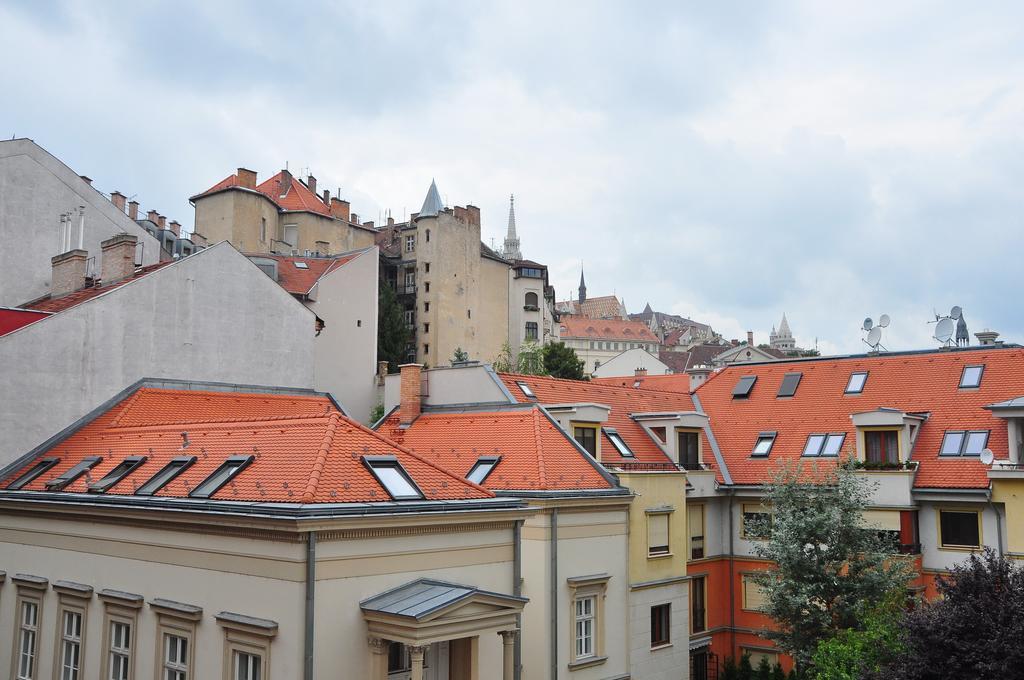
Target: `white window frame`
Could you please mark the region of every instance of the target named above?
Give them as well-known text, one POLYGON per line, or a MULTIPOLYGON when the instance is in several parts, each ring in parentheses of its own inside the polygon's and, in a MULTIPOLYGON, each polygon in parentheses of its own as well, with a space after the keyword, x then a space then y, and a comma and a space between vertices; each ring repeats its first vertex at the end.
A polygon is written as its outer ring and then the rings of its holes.
POLYGON ((158 621, 155 644, 158 651, 158 680, 192 680, 196 677, 194 669, 196 649, 195 638, 195 628, 202 616, 202 611, 200 607, 159 599, 150 601, 150 608, 157 613, 158 621), (169 658, 171 649, 170 644, 171 637, 186 641, 184 660, 169 658))
POLYGON ((596 595, 585 595, 574 599, 574 640, 573 655, 576 660, 588 659, 596 656, 595 632, 596 616, 596 608, 597 600, 596 595))
POLYGON ((983 379, 985 370, 985 364, 968 364, 963 367, 961 377, 958 385, 959 389, 978 389, 983 379), (968 371, 973 369, 978 369, 977 378, 975 382, 971 383, 965 383, 968 373, 968 371))
POLYGON ((406 235, 405 240, 405 252, 410 253, 415 252, 416 239, 415 235, 406 235))
POLYGON ((105 613, 103 623, 102 666, 100 677, 104 680, 120 680, 123 676, 130 680, 135 678, 135 663, 137 643, 138 612, 144 602, 142 596, 109 590, 99 592, 99 598, 105 603, 105 613), (114 636, 115 625, 127 626, 127 640, 120 641, 128 643, 117 646, 114 636), (122 676, 114 676, 114 660, 118 657, 124 657, 126 661, 126 674, 122 676))
POLYGON ((607 592, 608 574, 598 574, 590 576, 568 578, 567 582, 570 591, 569 642, 569 669, 573 670, 602 664, 606 661, 604 633, 604 605, 607 592))
POLYGON ((239 616, 239 615, 223 612, 216 617, 219 625, 223 626, 225 633, 223 680, 257 679, 251 676, 241 675, 238 663, 245 656, 259 658, 260 666, 258 680, 271 680, 271 645, 273 638, 277 635, 278 625, 272 621, 239 616))
POLYGON ((134 621, 125 619, 121 617, 109 617, 107 623, 107 644, 105 648, 107 659, 105 677, 110 680, 129 680, 132 676, 132 663, 134 655, 134 621), (118 631, 123 631, 123 636, 118 635, 118 631), (117 662, 123 660, 123 665, 117 662))
POLYGON ((844 393, 845 394, 861 394, 866 386, 866 383, 869 377, 869 371, 855 371, 850 374, 844 393), (855 376, 856 377, 860 378, 859 383, 856 389, 853 389, 855 376))
POLYGON ((85 623, 85 616, 83 611, 66 607, 62 607, 59 614, 59 636, 57 640, 58 650, 58 663, 56 671, 61 679, 76 680, 81 679, 83 650, 82 646, 85 623), (68 621, 70 617, 77 617, 78 621, 77 631, 69 631, 68 621), (69 660, 69 650, 76 650, 76 659, 69 660))
POLYGON ((17 680, 35 680, 37 676, 39 657, 39 629, 42 605, 41 599, 29 597, 19 597, 17 608, 17 634, 15 638, 15 649, 14 658, 15 670, 13 677, 17 680))

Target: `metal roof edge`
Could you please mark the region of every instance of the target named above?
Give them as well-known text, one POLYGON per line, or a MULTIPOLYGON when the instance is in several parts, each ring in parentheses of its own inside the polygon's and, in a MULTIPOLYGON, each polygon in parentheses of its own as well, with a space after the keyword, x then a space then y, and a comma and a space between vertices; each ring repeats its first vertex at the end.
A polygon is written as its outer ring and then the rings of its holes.
POLYGON ((555 428, 559 432, 574 446, 601 476, 615 488, 622 488, 618 479, 610 473, 594 458, 572 437, 565 431, 544 407, 536 405, 538 409, 543 415, 555 428))
MULTIPOLYGON (((705 425, 704 430, 710 444, 717 463, 718 463, 724 480, 726 485, 733 486, 733 481, 710 424, 710 416, 708 416, 709 422, 705 425)), ((695 392, 690 394, 691 400, 699 413, 707 415, 697 394, 695 392)))

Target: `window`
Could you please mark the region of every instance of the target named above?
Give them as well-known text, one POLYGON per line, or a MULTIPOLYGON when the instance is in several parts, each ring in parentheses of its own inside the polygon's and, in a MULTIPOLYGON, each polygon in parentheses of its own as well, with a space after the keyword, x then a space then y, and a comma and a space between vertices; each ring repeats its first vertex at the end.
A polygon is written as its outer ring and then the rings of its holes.
POLYGON ((866 462, 871 463, 899 463, 898 434, 897 430, 873 430, 865 432, 866 462))
POLYGON ((17 660, 17 680, 35 680, 36 662, 38 652, 39 601, 21 600, 20 605, 18 622, 19 622, 16 652, 17 660))
POLYGON ((425 313, 429 312, 430 308, 430 303, 428 302, 424 302, 424 311, 425 313))
POLYGON ((161 680, 187 680, 189 667, 189 640, 185 637, 165 632, 163 636, 163 669, 161 680))
POLYGON ((425 231, 425 240, 426 242, 430 242, 430 230, 428 229, 426 230, 425 231))
POLYGON ((424 291, 425 293, 429 293, 430 289, 430 284, 429 282, 425 282, 424 285, 424 291))
POLYGON ((739 380, 733 390, 732 395, 734 399, 744 399, 748 397, 756 382, 758 376, 742 376, 739 380))
POLYGON ((784 378, 777 393, 777 397, 792 397, 795 393, 802 377, 802 373, 796 372, 798 373, 787 373, 784 378))
POLYGON ((408 253, 414 252, 415 248, 415 235, 408 235, 405 239, 405 252, 408 253))
POLYGON ((534 292, 527 292, 525 295, 524 304, 524 308, 529 311, 535 311, 539 309, 538 299, 538 295, 534 292))
POLYGON ((428 323, 424 323, 423 328, 423 332, 425 333, 429 333, 430 324, 428 323))
POLYGON ((229 612, 221 612, 214 617, 225 632, 225 674, 231 680, 270 680, 271 658, 271 644, 278 631, 278 622, 229 612))
POLYGON ((414 292, 416 278, 414 270, 408 269, 405 273, 405 292, 408 293, 414 292))
POLYGON ((297 269, 308 270, 308 265, 306 262, 302 261, 294 261, 293 264, 297 269))
POLYGON ((868 372, 852 372, 845 390, 845 394, 860 394, 864 389, 868 375, 868 372))
POLYGON ((742 504, 742 510, 743 520, 741 530, 741 537, 748 539, 765 539, 769 537, 771 533, 772 517, 770 510, 762 504, 742 504))
POLYGON ((516 384, 527 398, 532 399, 536 399, 536 395, 532 390, 527 383, 521 381, 517 381, 516 384))
POLYGON ((298 226, 293 224, 291 225, 284 225, 283 236, 283 242, 288 245, 293 249, 297 247, 298 239, 298 226))
POLYGON ((477 484, 482 484, 501 459, 497 457, 481 457, 471 468, 466 477, 467 480, 477 484))
POLYGON ((195 488, 189 495, 190 497, 203 498, 209 498, 230 481, 252 462, 254 456, 232 456, 195 488))
POLYGON ((415 318, 415 310, 404 310, 404 317, 406 325, 410 325, 414 324, 415 318))
POLYGON ((753 668, 758 668, 762 658, 766 659, 770 667, 774 668, 778 663, 778 655, 776 652, 746 647, 741 647, 741 655, 748 655, 750 658, 750 662, 753 668))
POLYGON ((59 652, 59 671, 61 680, 78 680, 81 676, 81 651, 83 632, 83 612, 79 611, 64 609, 61 614, 59 652))
POLYGON ((658 605, 652 606, 650 611, 651 619, 650 643, 652 648, 664 646, 671 644, 670 628, 671 622, 671 604, 666 603, 658 605))
POLYGON ((809 434, 802 456, 838 456, 840 450, 845 437, 845 433, 838 433, 834 434, 809 434))
POLYGON ((580 446, 594 457, 597 457, 597 426, 573 426, 574 438, 580 445, 580 446))
POLYGON ((765 606, 765 599, 763 590, 757 582, 755 576, 751 574, 742 574, 742 609, 750 611, 763 611, 765 606))
POLYGON ((429 348, 430 348, 429 344, 424 344, 423 347, 424 356, 429 355, 429 348))
POLYGON ((116 484, 147 460, 145 456, 132 456, 126 458, 99 480, 88 484, 88 491, 92 492, 103 493, 116 484))
POLYGON ((150 478, 147 482, 137 489, 136 495, 154 495, 182 472, 194 463, 196 459, 194 455, 189 457, 179 457, 174 459, 166 465, 158 472, 150 478))
POLYGON ((109 623, 109 636, 108 659, 109 680, 128 680, 130 676, 130 670, 132 639, 132 625, 126 621, 114 620, 109 623))
POLYGON ((982 379, 984 369, 984 365, 966 365, 963 369, 959 385, 960 388, 978 388, 982 379))
POLYGON ((836 433, 834 434, 829 434, 825 440, 825 444, 820 454, 822 456, 838 456, 845 438, 845 433, 836 433))
POLYGON ((59 462, 59 458, 45 458, 35 463, 30 469, 10 483, 6 488, 9 490, 19 490, 30 483, 59 462))
POLYGON ((777 433, 773 432, 763 432, 759 434, 752 451, 751 455, 754 457, 768 457, 775 441, 777 433))
POLYGON ((429 262, 425 262, 424 265, 424 269, 425 273, 429 273, 430 271, 430 264, 429 262))
POLYGON ((416 499, 422 499, 423 495, 394 456, 363 457, 364 463, 380 484, 393 500, 416 499))
POLYGON ((696 576, 691 579, 690 593, 691 607, 691 633, 696 633, 705 631, 707 626, 706 617, 706 576, 696 576))
POLYGON ((940 547, 963 548, 980 548, 982 544, 981 535, 981 514, 977 511, 965 511, 939 510, 940 547))
POLYGON ((664 556, 670 554, 669 535, 669 521, 670 511, 661 511, 657 512, 647 511, 647 518, 648 540, 648 556, 664 556))
POLYGON ((705 555, 704 533, 705 529, 704 512, 704 504, 687 504, 688 528, 690 550, 689 559, 693 560, 702 559, 705 555))
POLYGON ((259 655, 247 652, 239 651, 233 652, 233 661, 232 680, 261 680, 262 676, 262 659, 259 655))
POLYGON ((267 221, 265 217, 261 218, 260 239, 261 242, 266 242, 267 232, 267 221))
POLYGON ((595 656, 594 634, 595 612, 596 597, 593 596, 577 597, 574 604, 575 642, 575 658, 580 659, 595 656))
POLYGON ((630 458, 634 457, 634 453, 625 442, 617 431, 606 427, 604 431, 610 441, 616 450, 621 456, 630 458))
POLYGON ((946 431, 944 435, 940 450, 940 456, 979 456, 986 447, 990 431, 946 431))
POLYGON ((685 470, 701 470, 699 458, 699 434, 695 431, 677 431, 679 463, 685 470))
POLYGON ((525 341, 536 341, 539 336, 538 322, 525 322, 525 341))
POLYGON ((103 460, 102 457, 96 456, 84 458, 74 466, 54 479, 47 482, 46 486, 48 490, 59 490, 71 484, 87 471, 103 460))

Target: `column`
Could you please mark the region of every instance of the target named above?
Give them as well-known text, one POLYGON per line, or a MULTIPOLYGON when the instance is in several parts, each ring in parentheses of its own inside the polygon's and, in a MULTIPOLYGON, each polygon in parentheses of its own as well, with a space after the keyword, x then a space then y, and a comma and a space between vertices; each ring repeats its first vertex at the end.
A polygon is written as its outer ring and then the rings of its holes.
POLYGON ((372 680, 387 680, 387 673, 388 651, 389 644, 387 640, 371 636, 367 639, 371 654, 369 673, 368 679, 372 680))
POLYGON ((514 676, 514 644, 517 632, 516 630, 510 630, 506 631, 500 631, 499 634, 502 638, 503 648, 503 671, 502 680, 513 680, 514 676))
POLYGON ((410 680, 424 680, 424 657, 427 647, 425 646, 409 646, 411 658, 411 667, 410 680))

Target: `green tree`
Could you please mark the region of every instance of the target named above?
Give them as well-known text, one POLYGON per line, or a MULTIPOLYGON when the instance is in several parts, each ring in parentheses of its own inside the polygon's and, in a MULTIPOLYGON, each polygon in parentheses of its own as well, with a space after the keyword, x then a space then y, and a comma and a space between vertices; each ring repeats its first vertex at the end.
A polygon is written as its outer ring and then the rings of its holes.
POLYGON ((383 402, 378 402, 375 407, 371 410, 370 417, 370 423, 375 423, 381 419, 385 415, 385 411, 383 402))
POLYGON ((405 359, 409 334, 404 315, 404 309, 398 301, 394 289, 385 279, 381 279, 379 283, 377 361, 388 361, 388 372, 394 372, 405 359))
POLYGON ((719 677, 719 680, 739 680, 740 676, 739 668, 734 658, 730 656, 724 660, 719 677))
POLYGON ((469 360, 469 354, 459 346, 455 350, 453 355, 452 362, 453 363, 465 362, 469 360))
POLYGON ((769 536, 753 548, 758 556, 775 563, 775 568, 761 572, 756 579, 764 592, 766 613, 775 621, 777 628, 762 633, 795 659, 801 675, 813 677, 813 657, 819 643, 847 629, 859 629, 859 615, 865 607, 873 607, 894 593, 903 593, 911 573, 909 561, 895 555, 893 540, 863 525, 862 511, 869 505, 875 485, 847 464, 836 465, 784 467, 766 491, 765 502, 771 506, 772 513, 750 521, 748 527, 750 534, 769 536))
POLYGON ((506 341, 503 344, 501 350, 492 363, 492 366, 495 371, 502 373, 512 373, 516 371, 516 359, 513 353, 510 343, 506 341))
POLYGON ((754 680, 754 672, 750 658, 750 654, 744 653, 741 657, 738 669, 738 677, 742 680, 754 680))
POLYGON ((772 680, 772 667, 767 658, 768 657, 762 656, 754 675, 755 680, 772 680))
POLYGON ((771 680, 786 680, 786 675, 779 663, 777 663, 773 666, 771 676, 771 680))
POLYGON ((526 342, 521 346, 516 359, 517 371, 522 374, 533 375, 546 375, 543 350, 536 342, 526 342))
POLYGON ((902 597, 894 594, 873 608, 862 608, 859 627, 839 631, 834 637, 820 642, 813 658, 813 664, 816 671, 816 680, 864 680, 883 677, 882 668, 893 659, 902 648, 899 638, 902 597))
POLYGON ((562 378, 578 380, 586 380, 583 361, 580 360, 573 349, 562 342, 546 344, 543 349, 543 363, 545 371, 548 375, 558 378, 562 378))

